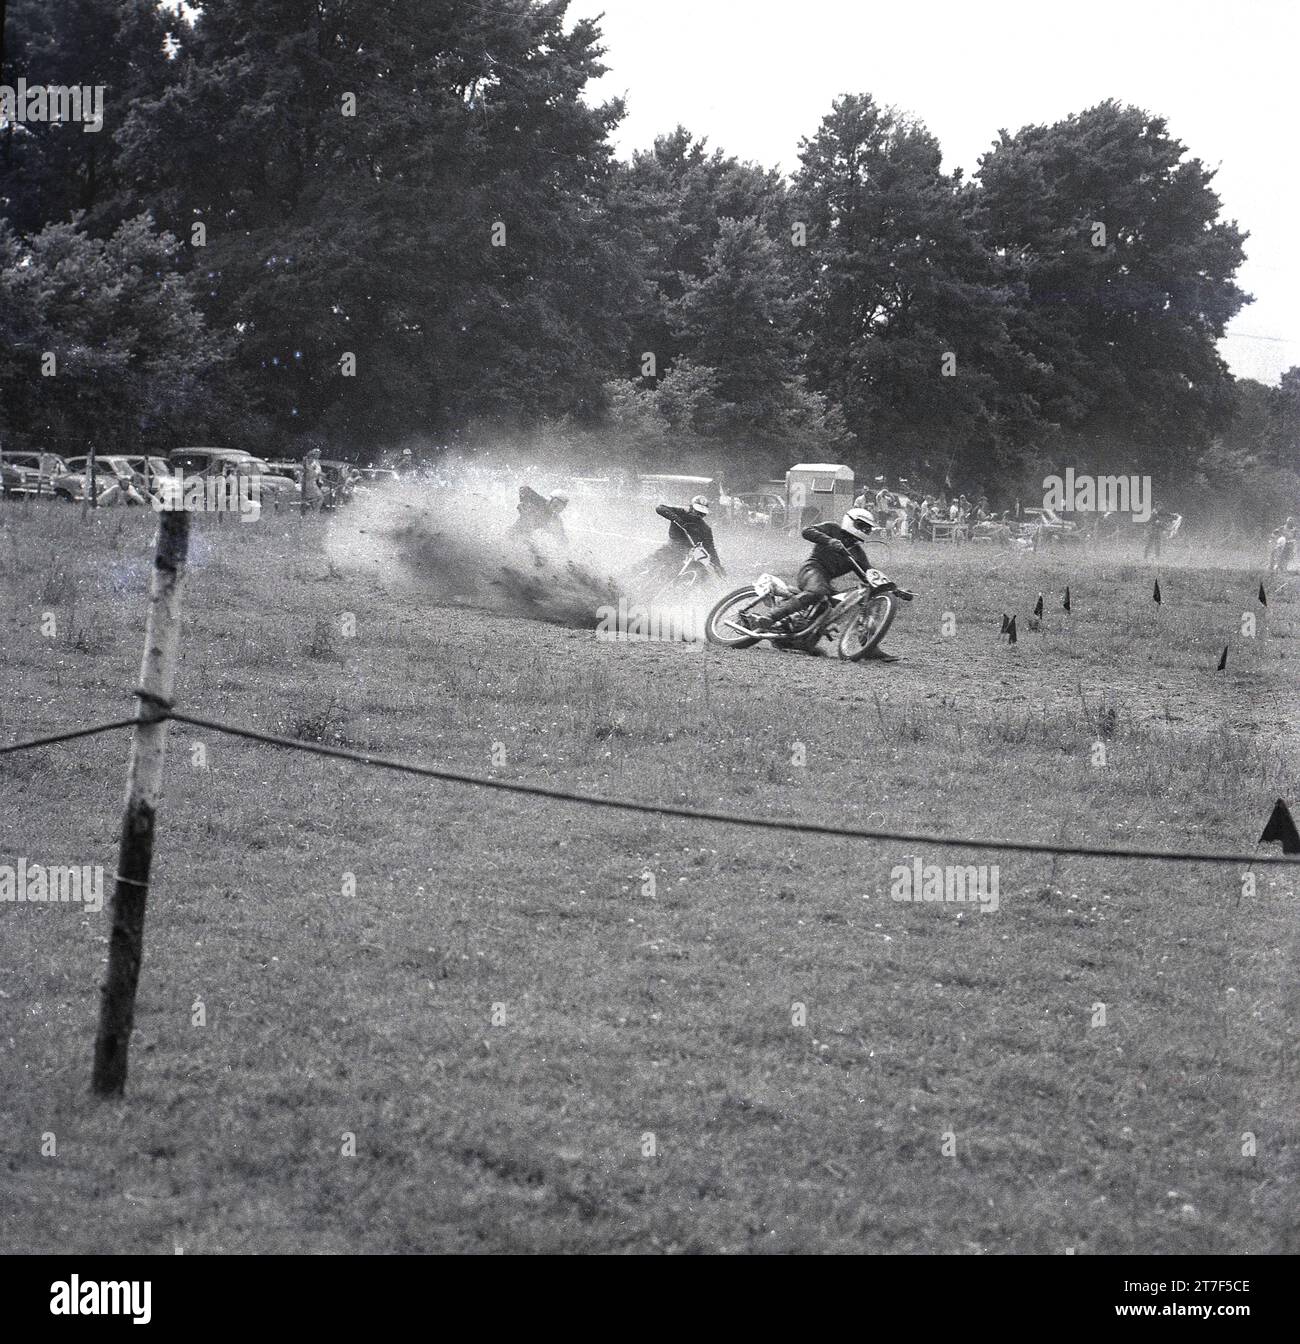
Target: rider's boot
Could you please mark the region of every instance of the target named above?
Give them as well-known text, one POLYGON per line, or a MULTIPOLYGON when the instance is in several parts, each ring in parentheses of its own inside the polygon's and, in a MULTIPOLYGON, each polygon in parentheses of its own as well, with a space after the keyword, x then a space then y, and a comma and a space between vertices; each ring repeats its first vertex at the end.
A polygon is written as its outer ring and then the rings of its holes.
POLYGON ((770 633, 777 627, 784 624, 792 617, 802 611, 816 600, 813 596, 800 590, 777 605, 767 615, 754 617, 752 628, 757 632, 770 633))

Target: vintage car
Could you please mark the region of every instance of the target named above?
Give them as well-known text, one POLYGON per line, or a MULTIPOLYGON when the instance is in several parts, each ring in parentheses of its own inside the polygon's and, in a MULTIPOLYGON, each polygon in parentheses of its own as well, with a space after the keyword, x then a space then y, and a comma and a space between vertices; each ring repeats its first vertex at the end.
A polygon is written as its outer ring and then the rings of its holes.
POLYGON ((738 494, 732 497, 733 518, 740 526, 779 529, 785 526, 788 512, 785 495, 774 491, 756 491, 738 494))
POLYGON ((186 475, 208 475, 233 474, 259 477, 262 506, 274 509, 297 504, 301 501, 301 491, 297 483, 290 477, 274 472, 266 462, 245 451, 215 447, 185 447, 172 450, 168 455, 168 465, 174 471, 180 470, 186 475))
POLYGON ((1018 533, 1019 537, 1031 539, 1035 549, 1047 545, 1079 545, 1085 540, 1085 533, 1080 529, 1076 514, 1044 508, 1031 507, 1023 510, 1018 533))
POLYGON ((397 482, 400 478, 399 472, 392 468, 372 467, 361 467, 357 469, 359 480, 370 485, 386 484, 397 482))
POLYGON ((67 470, 65 461, 56 454, 36 451, 0 452, 0 493, 10 497, 33 498, 43 496, 52 498, 55 494, 55 483, 67 470))
MULTIPOLYGON (((113 455, 96 455, 95 464, 95 503, 112 503, 141 504, 149 502, 143 479, 135 470, 125 456, 113 455)), ((89 457, 74 457, 67 459, 67 472, 55 480, 55 494, 67 502, 81 503, 86 497, 89 473, 89 457)))
POLYGON ((127 455, 122 458, 137 475, 137 485, 152 495, 157 494, 162 483, 171 477, 172 473, 166 458, 155 455, 127 455))

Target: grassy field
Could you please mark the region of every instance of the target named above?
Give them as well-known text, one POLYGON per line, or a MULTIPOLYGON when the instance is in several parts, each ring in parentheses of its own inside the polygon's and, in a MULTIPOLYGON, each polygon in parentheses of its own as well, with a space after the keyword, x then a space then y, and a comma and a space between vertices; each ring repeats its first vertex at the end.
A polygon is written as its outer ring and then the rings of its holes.
MULTIPOLYGON (((107 1105, 89 1097, 89 1066, 109 917, 73 906, 0 905, 0 1249, 7 1251, 242 1251, 1295 1252, 1297 1158, 1295 873, 1265 866, 1243 896, 1241 868, 926 850, 924 863, 999 863, 1000 909, 891 901, 891 869, 914 850, 623 814, 395 776, 173 726, 127 1098, 107 1105)), ((597 642, 592 632, 460 606, 428 572, 400 564, 359 516, 196 522, 178 701, 192 713, 498 777, 754 814, 989 837, 1251 851, 1276 796, 1300 805, 1300 582, 1274 580, 1266 615, 1248 561, 1181 553, 1159 570, 1165 604, 1151 602, 1153 570, 1132 557, 1016 556, 978 547, 899 547, 872 558, 919 593, 886 642, 904 660, 890 667, 687 644, 597 642), (1000 614, 1015 611, 1021 642, 999 641, 1000 614), (1048 611, 1041 631, 1025 623, 1040 589, 1048 611), (1256 638, 1239 633, 1244 612, 1262 618, 1256 638)), ((139 661, 153 518, 0 505, 0 742, 128 712, 139 661)), ((0 862, 115 864, 127 734, 0 758, 0 862)), ((798 550, 726 552, 739 582, 762 565, 792 570, 798 550)))

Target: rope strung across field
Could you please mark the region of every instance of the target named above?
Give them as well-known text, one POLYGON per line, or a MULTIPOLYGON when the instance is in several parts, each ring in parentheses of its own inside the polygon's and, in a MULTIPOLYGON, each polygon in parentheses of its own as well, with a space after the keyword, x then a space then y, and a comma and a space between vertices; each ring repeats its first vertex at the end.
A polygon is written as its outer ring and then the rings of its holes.
POLYGON ((1131 848, 1110 848, 927 835, 840 826, 822 822, 759 817, 603 796, 428 767, 350 750, 310 743, 191 716, 158 705, 159 714, 180 723, 275 746, 442 781, 617 810, 773 830, 895 843, 1099 858, 1192 862, 1281 865, 1300 863, 1300 859, 1285 856, 1161 851, 1131 848))
MULTIPOLYGON (((1123 860, 1153 860, 1183 863, 1229 863, 1241 865, 1297 865, 1300 859, 1284 855, 1236 854, 1217 852, 1188 852, 984 839, 868 829, 807 820, 767 818, 604 796, 435 768, 347 749, 306 742, 185 714, 146 692, 136 691, 135 695, 147 704, 146 715, 289 750, 451 783, 629 812, 796 833, 914 845, 1123 860)), ((140 719, 125 719, 0 747, 1 756, 135 725, 140 719)))
POLYGON ((22 741, 5 746, 0 746, 0 756, 83 738, 126 727, 132 727, 137 721, 136 717, 114 721, 106 722, 85 728, 61 733, 41 738, 22 741))

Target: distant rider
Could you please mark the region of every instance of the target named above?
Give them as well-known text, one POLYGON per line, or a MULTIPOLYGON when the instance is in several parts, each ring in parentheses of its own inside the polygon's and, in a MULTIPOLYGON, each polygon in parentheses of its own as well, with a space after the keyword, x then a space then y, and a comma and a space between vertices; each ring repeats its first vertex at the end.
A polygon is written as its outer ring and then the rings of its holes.
POLYGON ((697 494, 686 509, 662 504, 656 506, 656 513, 670 522, 668 543, 652 555, 651 563, 666 570, 678 570, 685 564, 692 546, 702 546, 719 575, 725 575, 725 570, 717 552, 712 531, 706 520, 709 511, 707 498, 697 494))
MULTIPOLYGON (((832 594, 834 581, 859 569, 864 571, 871 568, 863 543, 875 528, 875 521, 870 511, 864 508, 854 507, 844 514, 840 524, 827 522, 810 526, 802 530, 803 538, 813 543, 813 550, 798 572, 797 581, 800 591, 776 607, 766 617, 754 622, 754 630, 768 631, 779 621, 832 594)), ((877 648, 866 656, 893 663, 897 658, 877 648)))
POLYGON ((520 486, 518 492, 517 518, 510 530, 517 535, 530 536, 538 531, 549 530, 552 517, 547 499, 527 484, 520 486))

